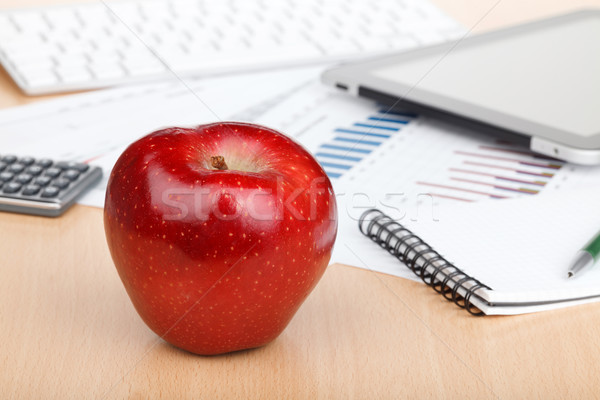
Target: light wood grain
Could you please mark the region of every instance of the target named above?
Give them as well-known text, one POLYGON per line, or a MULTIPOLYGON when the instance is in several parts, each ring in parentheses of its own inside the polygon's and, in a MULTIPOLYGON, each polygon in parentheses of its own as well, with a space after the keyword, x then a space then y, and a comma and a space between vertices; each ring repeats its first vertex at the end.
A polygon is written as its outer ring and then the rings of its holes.
POLYGON ((537 19, 544 18, 575 10, 587 8, 600 8, 600 1, 596 0, 431 0, 450 15, 462 23, 468 29, 477 32, 485 31, 537 19))
MULTIPOLYGON (((147 329, 131 305, 108 254, 102 224, 102 210, 77 205, 61 218, 53 219, 0 213, 0 269, 0 398, 166 398, 361 398, 557 398, 594 398, 600 394, 600 303, 526 316, 474 318, 450 304, 424 285, 369 271, 333 264, 283 334, 274 342, 262 348, 219 357, 198 357, 168 346, 147 329)), ((584 2, 504 1, 476 27, 484 29, 576 6, 584 2)), ((493 2, 485 0, 435 0, 466 25, 478 21, 493 2)), ((0 106, 38 100, 22 96, 4 74, 0 76, 0 106)), ((0 7, 18 4, 4 0, 0 7)))

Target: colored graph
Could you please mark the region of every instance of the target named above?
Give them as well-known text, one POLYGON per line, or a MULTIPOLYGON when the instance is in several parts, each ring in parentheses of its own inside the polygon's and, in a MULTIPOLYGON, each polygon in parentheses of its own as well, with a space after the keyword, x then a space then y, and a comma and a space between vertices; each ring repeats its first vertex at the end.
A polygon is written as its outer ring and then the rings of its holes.
POLYGON ((498 141, 493 145, 479 145, 475 151, 455 150, 455 155, 461 165, 457 167, 449 167, 447 177, 449 182, 441 183, 434 181, 417 181, 418 185, 430 187, 433 196, 463 201, 473 201, 480 197, 484 197, 500 199, 512 197, 516 195, 534 195, 539 193, 552 179, 557 171, 561 169, 564 163, 554 159, 536 154, 506 142, 498 141), (461 193, 467 193, 476 197, 461 197, 461 193), (441 188, 446 189, 442 194, 434 191, 441 188), (497 154, 511 154, 506 156, 497 154), (451 197, 447 192, 452 192, 451 197))
POLYGON ((346 128, 336 128, 332 139, 325 143, 321 144, 315 154, 316 157, 330 178, 339 178, 347 171, 351 169, 394 135, 398 134, 416 115, 410 113, 390 112, 384 109, 380 110, 367 117, 364 122, 357 122, 346 128))
POLYGON ((525 148, 485 136, 475 136, 452 131, 445 127, 440 130, 429 128, 430 120, 419 126, 420 120, 415 114, 387 110, 383 107, 379 107, 364 116, 362 120, 340 127, 332 128, 330 134, 319 144, 314 146, 314 154, 332 180, 359 183, 356 187, 367 188, 384 187, 411 193, 426 194, 439 199, 470 202, 486 198, 501 199, 524 195, 535 195, 544 189, 564 165, 561 161, 534 153, 525 148), (387 170, 386 166, 393 166, 392 171, 387 170))

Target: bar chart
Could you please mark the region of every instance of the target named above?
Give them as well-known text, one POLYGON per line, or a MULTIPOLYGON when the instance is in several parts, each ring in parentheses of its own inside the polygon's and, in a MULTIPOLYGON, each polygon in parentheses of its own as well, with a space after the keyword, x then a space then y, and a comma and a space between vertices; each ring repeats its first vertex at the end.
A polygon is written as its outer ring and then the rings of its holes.
MULTIPOLYGON (((416 177, 412 183, 434 197, 469 202, 483 198, 502 199, 522 195, 534 195, 542 191, 562 167, 564 163, 558 160, 533 153, 527 149, 505 141, 494 140, 489 138, 479 138, 479 142, 472 142, 466 147, 464 141, 456 141, 447 144, 449 163, 445 168, 439 168, 437 174, 429 174, 430 178, 416 177)), ((349 175, 352 169, 369 160, 380 147, 384 147, 395 140, 418 116, 411 113, 387 110, 384 106, 365 116, 363 121, 351 123, 343 127, 335 128, 327 141, 317 146, 314 154, 330 178, 334 181, 349 175)), ((405 149, 395 151, 396 156, 406 158, 405 149)), ((425 152, 419 157, 427 159, 429 155, 425 152)), ((437 142, 446 140, 437 137, 437 142)), ((411 146, 415 150, 414 142, 411 146)))
POLYGON ((326 143, 321 144, 314 155, 323 167, 330 178, 336 179, 341 177, 343 173, 358 164, 378 147, 382 145, 393 136, 397 134, 417 116, 412 113, 389 112, 382 108, 367 117, 364 122, 356 122, 348 127, 334 129, 334 136, 326 143))
POLYGON ((464 151, 458 150, 454 152, 459 162, 459 166, 449 167, 447 177, 450 182, 426 181, 416 181, 419 186, 428 187, 434 196, 463 201, 471 201, 476 200, 471 196, 464 197, 459 194, 466 194, 499 199, 513 197, 517 195, 535 195, 543 190, 562 167, 564 163, 554 159, 538 155, 510 143, 498 141, 493 145, 479 145, 475 151, 464 151), (444 189, 445 193, 437 193, 435 189, 444 189), (449 196, 446 192, 455 192, 455 196, 449 196), (509 156, 499 155, 496 154, 509 154, 509 156))

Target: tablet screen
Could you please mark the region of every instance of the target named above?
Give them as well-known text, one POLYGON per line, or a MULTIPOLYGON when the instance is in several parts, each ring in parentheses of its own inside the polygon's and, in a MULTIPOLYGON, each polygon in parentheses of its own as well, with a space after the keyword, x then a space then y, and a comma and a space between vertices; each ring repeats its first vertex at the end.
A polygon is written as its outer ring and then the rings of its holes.
POLYGON ((423 93, 444 97, 467 104, 473 104, 534 122, 543 126, 555 127, 584 136, 596 135, 600 126, 600 17, 569 21, 539 29, 497 37, 484 43, 460 42, 445 53, 424 55, 375 69, 370 73, 376 77, 394 81, 406 87, 407 93, 416 88, 423 93))

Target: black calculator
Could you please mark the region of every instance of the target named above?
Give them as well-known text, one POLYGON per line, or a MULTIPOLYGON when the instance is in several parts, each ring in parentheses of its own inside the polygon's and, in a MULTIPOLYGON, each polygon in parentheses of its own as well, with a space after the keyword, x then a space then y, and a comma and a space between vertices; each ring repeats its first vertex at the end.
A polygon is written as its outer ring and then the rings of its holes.
POLYGON ((46 158, 20 157, 13 155, 0 155, 0 211, 5 211, 46 216, 58 216, 65 212, 86 189, 92 186, 102 178, 102 169, 82 163, 67 161, 58 161, 46 158))

